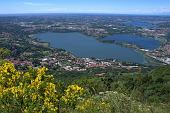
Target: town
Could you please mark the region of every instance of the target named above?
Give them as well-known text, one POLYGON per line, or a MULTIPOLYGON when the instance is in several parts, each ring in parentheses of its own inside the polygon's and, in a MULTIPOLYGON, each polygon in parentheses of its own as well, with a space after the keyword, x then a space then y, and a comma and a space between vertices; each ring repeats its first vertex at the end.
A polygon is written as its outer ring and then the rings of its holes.
POLYGON ((85 71, 91 68, 115 68, 122 69, 120 68, 131 69, 135 69, 139 70, 140 67, 139 64, 131 63, 123 63, 114 59, 108 59, 86 58, 80 58, 64 50, 56 49, 49 47, 49 43, 45 42, 41 42, 35 38, 33 34, 41 32, 80 32, 87 35, 91 36, 96 37, 97 40, 109 35, 114 34, 120 34, 125 33, 132 34, 136 34, 147 37, 153 38, 160 41, 162 43, 161 47, 152 51, 149 51, 142 48, 137 47, 133 45, 128 45, 127 47, 137 48, 138 50, 142 51, 145 55, 157 60, 157 61, 162 62, 163 65, 170 64, 170 50, 169 46, 168 37, 170 30, 168 26, 161 27, 165 24, 163 23, 169 22, 168 17, 156 17, 161 19, 161 22, 156 20, 151 17, 144 20, 149 21, 153 19, 153 21, 157 27, 154 26, 150 28, 128 25, 130 22, 128 21, 130 17, 124 18, 123 16, 119 16, 103 15, 105 16, 97 15, 80 15, 69 15, 67 18, 63 15, 56 16, 43 16, 37 17, 27 16, 17 17, 19 16, 9 17, 1 17, 0 20, 1 25, 0 35, 0 39, 1 47, 5 47, 11 49, 14 57, 8 59, 15 64, 20 64, 18 63, 29 65, 34 67, 39 66, 46 66, 53 67, 58 66, 67 71, 85 71), (5 20, 6 19, 10 20, 10 23, 5 20))

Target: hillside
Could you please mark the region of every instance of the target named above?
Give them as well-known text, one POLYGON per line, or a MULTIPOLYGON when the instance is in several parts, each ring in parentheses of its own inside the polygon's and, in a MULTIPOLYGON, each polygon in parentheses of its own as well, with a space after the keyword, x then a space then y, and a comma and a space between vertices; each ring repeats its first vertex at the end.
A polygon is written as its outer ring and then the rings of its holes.
MULTIPOLYGON (((39 67, 38 69, 34 69, 30 67, 26 70, 16 69, 14 65, 10 62, 1 59, 0 68, 0 113, 33 113, 37 112, 64 113, 125 113, 169 113, 170 97, 170 66, 165 66, 157 68, 145 73, 131 73, 133 72, 126 73, 122 72, 118 74, 117 72, 109 72, 109 74, 101 77, 97 76, 91 76, 87 75, 83 76, 79 75, 79 74, 72 77, 74 79, 69 80, 67 76, 58 78, 55 72, 52 76, 50 70, 44 67, 39 67)), ((9 52, 3 52, 3 59, 7 54, 9 52)))

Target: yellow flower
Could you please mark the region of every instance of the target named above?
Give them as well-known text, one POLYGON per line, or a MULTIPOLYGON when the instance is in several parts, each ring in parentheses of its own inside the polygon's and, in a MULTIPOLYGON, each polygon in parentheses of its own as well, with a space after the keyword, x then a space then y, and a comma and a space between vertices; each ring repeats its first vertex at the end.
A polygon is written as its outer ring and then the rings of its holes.
POLYGON ((67 104, 72 104, 70 105, 74 104, 75 104, 75 103, 79 97, 83 95, 84 91, 85 90, 77 85, 69 85, 67 89, 65 90, 65 94, 66 95, 62 96, 62 100, 67 104))

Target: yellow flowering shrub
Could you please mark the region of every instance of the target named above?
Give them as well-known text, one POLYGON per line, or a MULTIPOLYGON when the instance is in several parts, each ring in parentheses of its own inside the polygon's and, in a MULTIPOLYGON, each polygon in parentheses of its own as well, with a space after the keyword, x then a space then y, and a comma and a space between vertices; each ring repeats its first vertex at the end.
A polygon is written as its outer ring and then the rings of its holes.
POLYGON ((110 104, 105 101, 101 100, 96 100, 92 98, 87 98, 89 99, 85 99, 78 104, 77 105, 75 109, 75 112, 78 113, 111 113, 111 108, 110 104))
POLYGON ((6 62, 1 65, 0 66, 0 112, 11 113, 16 113, 20 112, 25 113, 34 113, 43 112, 56 113, 59 109, 61 99, 62 100, 63 100, 67 103, 71 103, 75 101, 78 97, 83 94, 83 88, 79 87, 80 86, 74 85, 68 86, 68 87, 65 91, 64 95, 60 96, 58 95, 61 95, 59 91, 59 84, 55 83, 54 84, 54 80, 53 76, 49 75, 46 74, 47 69, 44 67, 36 69, 31 69, 27 72, 24 72, 16 70, 13 64, 9 62, 6 62))
POLYGON ((149 106, 140 102, 136 101, 132 98, 127 96, 127 95, 120 93, 111 91, 107 91, 105 92, 100 92, 100 94, 99 95, 95 95, 89 98, 85 99, 84 99, 81 101, 76 105, 76 110, 75 108, 74 113, 154 113, 158 113, 152 109, 152 106, 149 106))
POLYGON ((67 89, 65 91, 63 96, 62 97, 63 102, 68 105, 73 106, 74 106, 78 99, 78 98, 84 94, 84 89, 80 87, 77 85, 69 85, 67 89))

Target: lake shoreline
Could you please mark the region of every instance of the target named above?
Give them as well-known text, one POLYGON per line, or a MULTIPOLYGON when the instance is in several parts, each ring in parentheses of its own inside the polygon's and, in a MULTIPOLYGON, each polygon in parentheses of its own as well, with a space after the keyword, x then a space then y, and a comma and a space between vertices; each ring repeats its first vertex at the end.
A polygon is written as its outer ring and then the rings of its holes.
MULTIPOLYGON (((144 58, 148 57, 145 52, 146 51, 140 50, 142 49, 138 47, 131 44, 125 43, 118 43, 110 42, 113 43, 122 47, 123 47, 127 48, 132 49, 137 52, 138 52, 144 56, 144 58)), ((35 40, 35 38, 39 40, 36 41, 42 42, 46 42, 48 41, 43 41, 36 37, 35 34, 33 34, 34 38, 35 40)), ((128 61, 123 61, 119 59, 113 58, 111 58, 111 59, 115 59, 122 62, 126 62, 128 61)), ((69 53, 70 53, 76 56, 76 57, 80 57, 81 59, 81 57, 76 55, 73 53, 69 51, 69 53)), ((48 42, 50 47, 55 48, 57 47, 52 47, 50 42, 48 42)), ((148 59, 147 62, 141 64, 148 64, 148 59)), ((102 58, 95 58, 98 59, 104 59, 102 58)), ((110 59, 110 58, 103 58, 106 59, 110 59)), ((100 40, 96 39, 94 39, 98 41, 100 40)), ((136 64, 140 64, 142 63, 138 63, 136 64)), ((65 33, 68 34, 70 33, 65 33)), ((131 62, 134 63, 136 62, 131 62)), ((64 49, 63 47, 62 49, 64 49)))

